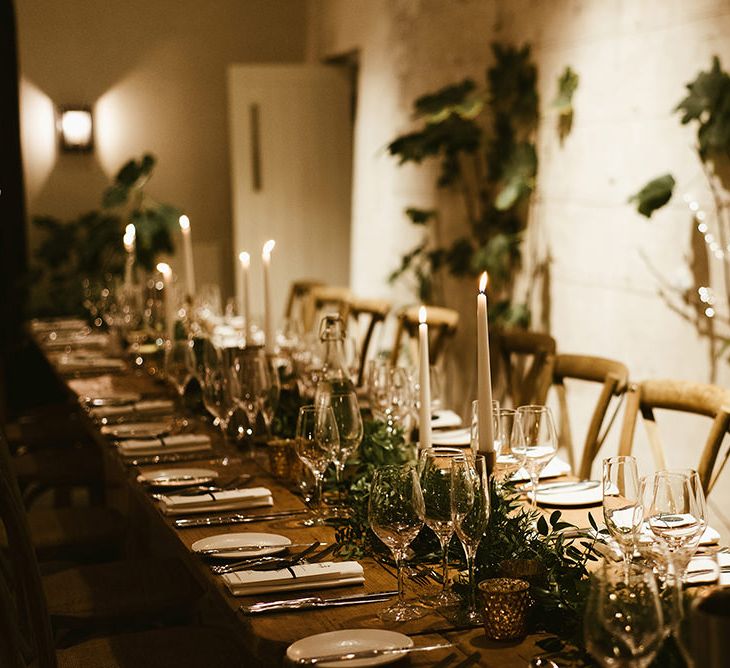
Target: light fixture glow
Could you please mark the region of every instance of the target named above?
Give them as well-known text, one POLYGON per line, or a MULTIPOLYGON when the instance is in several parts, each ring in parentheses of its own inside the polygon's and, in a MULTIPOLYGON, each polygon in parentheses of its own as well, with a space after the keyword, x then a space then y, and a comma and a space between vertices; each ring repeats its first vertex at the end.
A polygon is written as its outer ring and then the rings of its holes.
POLYGON ((93 118, 90 108, 82 107, 67 107, 60 110, 59 128, 60 140, 61 149, 68 152, 88 152, 92 150, 93 146, 93 118))

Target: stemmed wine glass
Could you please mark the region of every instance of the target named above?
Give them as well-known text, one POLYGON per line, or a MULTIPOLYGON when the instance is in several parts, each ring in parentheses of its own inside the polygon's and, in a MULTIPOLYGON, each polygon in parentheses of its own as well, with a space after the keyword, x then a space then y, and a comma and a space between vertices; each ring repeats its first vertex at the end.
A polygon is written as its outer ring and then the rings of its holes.
POLYGON ((464 451, 457 448, 438 447, 422 449, 419 462, 419 476, 424 502, 424 523, 437 535, 442 551, 443 582, 441 591, 427 602, 435 607, 452 605, 460 599, 452 592, 448 575, 448 552, 449 544, 454 533, 454 526, 451 514, 451 463, 454 457, 464 457, 464 451))
POLYGON ((525 467, 531 479, 532 503, 534 508, 537 504, 536 497, 540 474, 546 465, 550 462, 557 452, 557 436, 550 408, 542 405, 527 405, 518 407, 517 412, 521 427, 521 442, 514 451, 525 458, 525 467))
POLYGON ((683 607, 682 584, 687 567, 698 545, 706 526, 706 503, 704 493, 698 473, 693 470, 662 470, 645 477, 642 482, 642 494, 645 517, 652 533, 665 548, 670 574, 673 580, 674 592, 674 617, 671 621, 671 627, 681 651, 685 651, 681 638, 680 628, 683 617, 683 607))
POLYGON ((398 574, 398 596, 395 602, 377 614, 381 620, 402 622, 419 618, 425 614, 424 608, 406 603, 404 596, 404 581, 403 564, 408 546, 416 537, 423 526, 424 502, 416 469, 411 464, 402 466, 387 466, 377 469, 374 475, 369 498, 368 517, 372 530, 391 551, 396 562, 398 574))
POLYGON ((295 446, 297 454, 304 464, 310 468, 315 478, 315 487, 314 494, 316 509, 311 519, 307 521, 307 526, 325 524, 322 509, 322 483, 326 469, 336 456, 339 449, 339 435, 334 414, 330 407, 320 406, 302 406, 299 411, 296 429, 296 441, 295 446))
POLYGON ((267 436, 271 438, 271 427, 275 411, 278 404, 280 389, 279 379, 276 370, 272 367, 264 354, 260 354, 256 356, 253 366, 253 379, 254 389, 257 401, 257 405, 263 419, 267 436))
POLYGON ((357 449, 364 438, 364 428, 358 398, 355 392, 325 394, 325 401, 333 411, 337 424, 339 436, 339 450, 334 460, 336 480, 339 489, 342 481, 346 464, 348 460, 357 449))
POLYGON ((187 339, 179 340, 167 340, 165 343, 165 352, 164 367, 166 376, 174 387, 181 401, 188 383, 192 377, 191 370, 191 363, 192 351, 191 342, 187 339))
POLYGON ((497 408, 493 412, 493 422, 495 449, 495 465, 493 474, 496 482, 503 483, 507 481, 524 466, 525 462, 524 450, 519 447, 523 441, 522 424, 515 409, 497 408))
POLYGON ((615 564, 606 564, 593 575, 584 618, 584 636, 586 648, 603 668, 645 668, 653 661, 664 639, 662 610, 657 586, 653 572, 640 564, 619 565, 615 564))
POLYGON ((221 351, 207 340, 204 355, 204 374, 202 386, 203 402, 206 409, 214 419, 214 424, 219 427, 224 438, 226 437, 226 431, 233 404, 228 372, 222 360, 221 351))
POLYGON ((631 456, 616 456, 603 460, 603 514, 608 531, 617 542, 621 550, 626 568, 630 564, 643 519, 643 509, 639 476, 636 457, 631 456))
POLYGON ((464 455, 451 459, 451 513, 454 529, 462 544, 466 556, 469 575, 469 588, 468 607, 464 614, 465 622, 473 624, 483 623, 483 615, 476 607, 476 588, 474 568, 474 562, 478 546, 487 528, 490 515, 490 495, 486 463, 484 455, 471 456, 464 455))

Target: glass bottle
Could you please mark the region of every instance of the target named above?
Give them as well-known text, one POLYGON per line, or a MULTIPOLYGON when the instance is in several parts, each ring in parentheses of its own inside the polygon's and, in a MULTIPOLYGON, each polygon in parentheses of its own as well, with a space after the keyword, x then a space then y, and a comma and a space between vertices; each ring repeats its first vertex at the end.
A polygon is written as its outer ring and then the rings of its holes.
POLYGON ((317 385, 315 395, 315 405, 329 405, 328 397, 334 393, 341 394, 355 391, 355 386, 350 377, 346 360, 344 347, 345 335, 344 325, 340 314, 323 316, 320 326, 320 339, 324 353, 324 361, 320 379, 317 385))

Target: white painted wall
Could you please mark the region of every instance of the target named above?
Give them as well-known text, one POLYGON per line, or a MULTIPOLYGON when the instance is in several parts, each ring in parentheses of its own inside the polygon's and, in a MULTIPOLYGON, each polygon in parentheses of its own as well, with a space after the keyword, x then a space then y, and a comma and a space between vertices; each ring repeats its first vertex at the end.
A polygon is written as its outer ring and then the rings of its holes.
POLYGON ((223 283, 224 295, 232 292, 231 210, 226 93, 226 69, 230 63, 301 62, 304 56, 306 4, 303 0, 127 0, 120 2, 33 0, 16 0, 22 90, 21 101, 22 141, 29 215, 48 214, 65 218, 98 207, 101 193, 110 178, 126 160, 151 150, 159 159, 148 192, 185 210, 190 217, 198 283, 223 283), (85 103, 95 107, 97 148, 92 156, 58 155, 53 132, 53 105, 85 103))
MULTIPOLYGON (((693 133, 672 113, 688 82, 718 54, 730 69, 730 4, 725 0, 439 0, 313 0, 310 9, 309 58, 316 59, 359 48, 361 68, 355 150, 352 281, 355 291, 407 299, 402 289, 388 287, 384 279, 416 237, 403 215, 405 206, 433 202, 432 175, 425 169, 400 168, 383 152, 388 141, 409 128, 409 108, 416 96, 471 75, 483 81, 491 40, 532 44, 544 117, 539 138, 540 174, 533 219, 534 242, 552 257, 550 293, 550 330, 562 351, 614 357, 627 363, 635 379, 666 376, 708 382, 711 377, 707 343, 657 297, 655 283, 639 253, 646 252, 660 270, 674 277, 688 253, 692 229, 686 206, 679 200, 646 222, 626 202, 647 180, 671 170, 677 178, 680 192, 691 191, 705 205, 710 203, 693 150, 693 133), (561 148, 555 130, 556 117, 548 107, 555 94, 557 77, 567 64, 580 74, 573 131, 561 148)), ((664 432, 671 466, 695 465, 709 425, 703 420, 671 420, 664 432)), ((470 286, 452 286, 448 302, 462 311, 463 325, 456 356, 462 386, 469 387, 474 361, 470 286)), ((594 396, 581 387, 573 393, 578 415, 573 436, 580 435, 594 396)), ((730 507, 730 473, 726 472, 713 497, 715 508, 730 507)), ((720 364, 717 384, 730 385, 730 367, 720 364)), ((651 464, 644 444, 637 449, 647 470, 651 464)))

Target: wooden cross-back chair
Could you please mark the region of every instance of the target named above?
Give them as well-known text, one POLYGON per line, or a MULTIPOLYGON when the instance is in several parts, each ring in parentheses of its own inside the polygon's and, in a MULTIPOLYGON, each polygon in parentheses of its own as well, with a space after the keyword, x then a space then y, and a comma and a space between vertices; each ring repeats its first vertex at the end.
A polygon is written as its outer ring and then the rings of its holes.
POLYGON ((618 402, 612 415, 607 419, 608 410, 613 397, 622 397, 628 386, 629 370, 623 363, 605 358, 583 355, 557 354, 554 361, 553 383, 558 399, 560 412, 559 425, 559 436, 560 446, 567 449, 571 466, 576 471, 575 451, 571 433, 565 380, 577 380, 601 384, 601 389, 586 434, 580 466, 577 471, 581 479, 589 479, 593 462, 601 447, 613 423, 619 407, 618 402))
POLYGON ((319 326, 319 322, 324 315, 334 313, 338 313, 342 319, 343 323, 347 323, 349 316, 350 303, 352 296, 350 289, 344 286, 340 286, 320 285, 312 288, 311 295, 315 320, 313 324, 316 331, 319 326))
MULTIPOLYGON (((430 364, 435 365, 439 363, 449 339, 455 335, 459 324, 459 315, 457 311, 452 309, 428 305, 426 313, 426 322, 429 328, 429 342, 430 364)), ((404 335, 408 337, 412 358, 415 362, 418 358, 417 346, 418 342, 419 310, 421 306, 410 306, 402 310, 398 315, 398 322, 391 354, 391 364, 396 367, 401 351, 401 343, 404 335)))
POLYGON ((490 342, 496 353, 496 371, 498 391, 496 395, 500 400, 509 399, 514 407, 530 404, 544 404, 552 381, 556 344, 555 340, 548 334, 516 329, 494 330, 495 334, 490 342))
POLYGON ((387 300, 352 297, 349 304, 349 316, 359 327, 361 319, 368 318, 364 334, 359 342, 360 348, 360 357, 357 378, 357 387, 361 387, 364 382, 364 375, 370 346, 375 329, 378 324, 384 322, 391 309, 391 303, 387 300))
POLYGON ((625 414, 621 437, 619 454, 626 455, 631 454, 638 414, 641 413, 656 466, 660 469, 667 467, 666 457, 659 436, 659 432, 654 413, 655 408, 706 416, 713 419, 710 430, 701 453, 697 469, 705 493, 709 495, 730 455, 730 448, 727 449, 720 463, 716 466, 723 441, 730 428, 730 391, 714 385, 677 380, 647 380, 636 384, 631 384, 627 393, 625 414))
POLYGON ((285 316, 287 320, 296 320, 300 323, 303 333, 312 330, 314 315, 314 308, 311 293, 313 289, 322 285, 322 282, 314 279, 301 279, 291 283, 285 311, 285 316))

